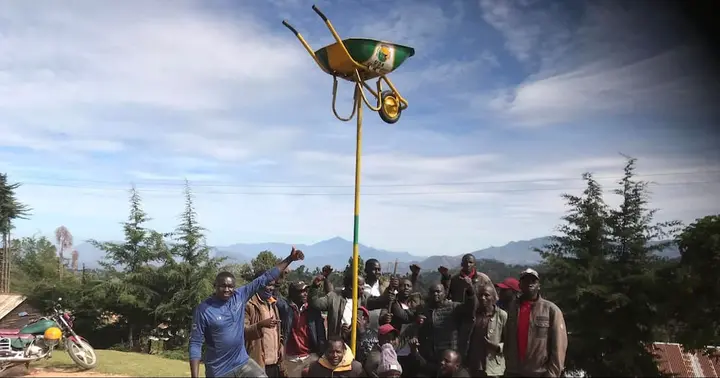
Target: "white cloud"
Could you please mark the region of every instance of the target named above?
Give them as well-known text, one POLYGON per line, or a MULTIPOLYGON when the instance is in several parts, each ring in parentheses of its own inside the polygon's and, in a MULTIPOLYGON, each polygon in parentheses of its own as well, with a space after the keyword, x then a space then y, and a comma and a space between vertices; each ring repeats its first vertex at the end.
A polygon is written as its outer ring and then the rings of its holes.
POLYGON ((485 20, 504 36, 507 49, 532 73, 519 85, 484 93, 474 99, 472 106, 484 112, 493 111, 505 122, 529 126, 543 126, 576 121, 590 117, 648 115, 708 119, 715 112, 710 106, 718 96, 717 86, 707 85, 708 72, 702 65, 704 52, 690 40, 680 41, 672 33, 682 34, 678 20, 659 7, 649 16, 645 5, 638 3, 629 7, 611 1, 599 2, 579 2, 540 8, 518 2, 506 1, 480 0, 480 6, 485 20), (582 12, 582 18, 572 16, 582 12))

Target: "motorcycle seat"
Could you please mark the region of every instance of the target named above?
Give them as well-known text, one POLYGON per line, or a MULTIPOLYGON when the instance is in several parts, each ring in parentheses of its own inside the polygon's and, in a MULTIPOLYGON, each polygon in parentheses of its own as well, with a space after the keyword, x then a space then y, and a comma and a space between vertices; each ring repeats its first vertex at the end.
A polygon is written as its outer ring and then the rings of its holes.
POLYGON ((18 335, 20 331, 20 329, 0 329, 0 335, 18 335))

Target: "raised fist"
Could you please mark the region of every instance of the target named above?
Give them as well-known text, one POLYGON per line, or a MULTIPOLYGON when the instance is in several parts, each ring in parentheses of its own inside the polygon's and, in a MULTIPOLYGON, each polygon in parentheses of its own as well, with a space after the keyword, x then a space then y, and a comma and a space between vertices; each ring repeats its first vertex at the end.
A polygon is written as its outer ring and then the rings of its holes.
POLYGON ((322 269, 322 274, 324 277, 328 277, 333 271, 333 268, 329 265, 324 265, 322 269))
POLYGON ((417 264, 413 264, 409 267, 410 269, 412 274, 415 275, 419 274, 419 273, 421 269, 417 264))
POLYGON ((299 261, 304 259, 304 253, 300 250, 295 248, 295 246, 292 246, 291 252, 290 255, 290 259, 293 261, 299 261))

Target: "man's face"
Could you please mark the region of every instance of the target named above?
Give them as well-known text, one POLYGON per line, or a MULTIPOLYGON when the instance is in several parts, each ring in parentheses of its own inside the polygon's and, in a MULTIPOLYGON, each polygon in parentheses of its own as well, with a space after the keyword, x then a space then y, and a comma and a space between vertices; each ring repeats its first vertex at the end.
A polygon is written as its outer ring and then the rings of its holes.
POLYGON ((432 286, 429 290, 429 299, 433 304, 437 304, 442 302, 445 298, 445 292, 444 287, 440 284, 439 284, 432 286))
POLYGON ((461 263, 462 270, 463 272, 468 273, 475 267, 475 258, 472 256, 464 256, 461 263))
POLYGON ((387 343, 391 344, 394 348, 397 348, 399 343, 398 337, 397 333, 393 332, 383 335, 378 335, 378 341, 379 345, 382 345, 387 343))
POLYGON ((448 350, 443 353, 442 358, 440 362, 440 375, 445 376, 451 376, 456 370, 458 366, 458 354, 452 351, 448 350))
POLYGON ((265 293, 269 295, 273 295, 275 291, 276 283, 275 281, 271 281, 266 285, 264 289, 265 293))
POLYGON ((412 282, 408 279, 402 279, 401 281, 400 279, 399 290, 399 294, 404 298, 406 298, 410 296, 412 292, 412 282))
POLYGON ((379 263, 380 262, 371 262, 366 265, 365 270, 366 277, 370 278, 371 279, 375 279, 381 275, 381 267, 379 263))
POLYGON ((326 357, 328 362, 334 366, 339 365, 344 355, 345 351, 345 344, 340 341, 335 341, 330 343, 328 350, 326 352, 326 357))
POLYGON ((225 278, 220 278, 216 280, 215 285, 215 295, 220 299, 225 300, 229 300, 232 296, 234 292, 235 286, 235 280, 229 277, 223 277, 225 278))
POLYGON ((480 287, 478 290, 477 295, 481 306, 486 309, 492 308, 495 304, 495 299, 490 287, 480 287))
POLYGON ((537 294, 539 292, 540 286, 538 278, 530 274, 526 274, 520 279, 519 284, 523 297, 528 298, 534 298, 537 294))
POLYGON ((358 292, 358 298, 360 298, 363 296, 364 292, 365 279, 362 277, 358 277, 358 289, 357 294, 358 292))
POLYGON ((294 303, 298 304, 302 304, 307 303, 308 292, 307 287, 306 289, 298 291, 294 290, 292 291, 292 295, 291 299, 294 303))

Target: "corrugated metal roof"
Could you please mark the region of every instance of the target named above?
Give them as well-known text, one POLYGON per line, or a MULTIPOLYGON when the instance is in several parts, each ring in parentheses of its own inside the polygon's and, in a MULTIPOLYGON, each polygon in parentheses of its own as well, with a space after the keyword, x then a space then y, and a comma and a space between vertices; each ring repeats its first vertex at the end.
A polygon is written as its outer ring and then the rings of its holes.
POLYGON ((25 301, 26 297, 22 295, 14 294, 0 294, 0 319, 4 318, 11 312, 21 304, 25 301))
POLYGON ((653 348, 659 368, 662 372, 675 375, 677 377, 720 377, 720 352, 710 356, 699 353, 688 353, 684 351, 681 345, 676 343, 663 343, 657 342, 653 344, 653 348))

